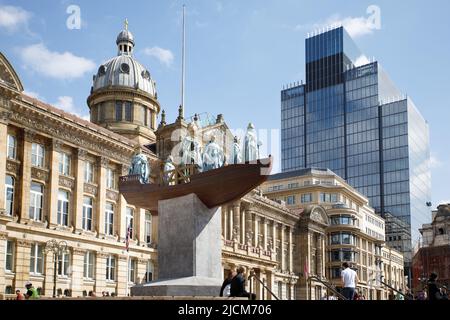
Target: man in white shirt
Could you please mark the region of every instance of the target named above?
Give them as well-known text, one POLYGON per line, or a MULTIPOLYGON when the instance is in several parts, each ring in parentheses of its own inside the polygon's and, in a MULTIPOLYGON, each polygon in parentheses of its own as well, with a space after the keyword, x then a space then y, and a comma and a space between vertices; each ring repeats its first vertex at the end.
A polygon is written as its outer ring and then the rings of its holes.
POLYGON ((356 272, 353 270, 349 268, 349 264, 345 261, 342 265, 344 269, 341 273, 341 278, 343 290, 343 295, 349 300, 353 300, 355 292, 355 289, 359 280, 356 272))

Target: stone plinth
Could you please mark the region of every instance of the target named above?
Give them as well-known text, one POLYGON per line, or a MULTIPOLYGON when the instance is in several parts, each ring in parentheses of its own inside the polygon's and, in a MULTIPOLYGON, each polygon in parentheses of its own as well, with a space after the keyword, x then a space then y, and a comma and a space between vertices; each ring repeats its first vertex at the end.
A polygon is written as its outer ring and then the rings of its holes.
POLYGON ((222 279, 221 252, 221 208, 208 209, 194 193, 182 197, 159 201, 158 206, 159 225, 158 246, 158 256, 159 280, 145 284, 132 287, 131 294, 137 296, 210 296, 219 295, 222 279))

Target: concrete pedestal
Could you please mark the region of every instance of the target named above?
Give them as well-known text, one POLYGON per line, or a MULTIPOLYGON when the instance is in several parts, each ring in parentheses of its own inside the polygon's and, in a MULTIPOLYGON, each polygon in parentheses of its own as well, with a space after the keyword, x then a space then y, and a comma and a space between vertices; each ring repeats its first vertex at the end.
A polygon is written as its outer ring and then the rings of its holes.
POLYGON ((222 280, 221 251, 221 208, 208 209, 194 193, 186 196, 167 200, 159 201, 158 206, 159 223, 158 254, 159 280, 144 284, 131 287, 131 295, 138 296, 219 296, 222 280))

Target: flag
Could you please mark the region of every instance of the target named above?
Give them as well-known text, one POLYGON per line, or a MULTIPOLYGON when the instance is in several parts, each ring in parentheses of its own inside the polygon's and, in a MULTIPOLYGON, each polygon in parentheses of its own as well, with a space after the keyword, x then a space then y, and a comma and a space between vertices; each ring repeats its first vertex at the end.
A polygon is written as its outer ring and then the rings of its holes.
POLYGON ((126 237, 125 246, 127 253, 129 250, 129 242, 131 233, 131 229, 130 225, 128 225, 127 230, 126 237))
POLYGON ((308 267, 308 260, 306 256, 305 258, 304 271, 303 273, 306 280, 308 277, 309 272, 308 267))

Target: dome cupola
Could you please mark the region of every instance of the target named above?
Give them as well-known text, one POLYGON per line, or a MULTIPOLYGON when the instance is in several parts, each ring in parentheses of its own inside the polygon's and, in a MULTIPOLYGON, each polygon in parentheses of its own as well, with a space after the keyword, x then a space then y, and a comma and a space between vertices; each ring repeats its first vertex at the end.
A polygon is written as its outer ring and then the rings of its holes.
POLYGON ((143 144, 151 142, 155 139, 154 131, 156 130, 156 118, 160 110, 160 106, 157 100, 156 83, 152 78, 149 70, 134 58, 133 53, 135 43, 133 34, 128 29, 128 21, 125 19, 125 27, 118 35, 116 41, 118 52, 116 56, 103 63, 93 77, 93 84, 91 88, 91 93, 87 101, 90 108, 90 118, 92 122, 105 127, 117 133, 132 139, 136 139, 143 144))

